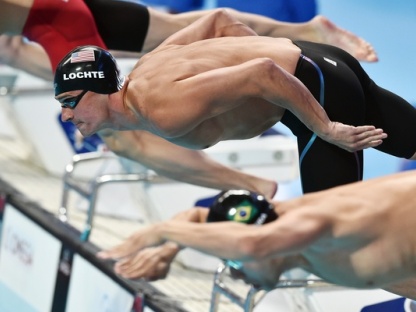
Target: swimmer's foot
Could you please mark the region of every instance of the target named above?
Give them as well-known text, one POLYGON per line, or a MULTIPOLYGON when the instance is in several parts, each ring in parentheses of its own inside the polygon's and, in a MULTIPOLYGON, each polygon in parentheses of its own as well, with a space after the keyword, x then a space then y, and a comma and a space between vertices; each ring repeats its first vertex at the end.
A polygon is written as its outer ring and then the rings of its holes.
POLYGON ((166 244, 160 246, 145 248, 136 254, 129 257, 126 257, 118 261, 114 266, 115 273, 127 279, 139 279, 149 281, 154 281, 165 278, 170 270, 170 266, 175 257, 180 250, 179 246, 168 241, 166 244))
POLYGON ((387 136, 382 129, 377 129, 373 126, 359 126, 355 127, 336 122, 333 122, 329 135, 322 137, 324 140, 350 152, 353 152, 380 145, 387 136))
POLYGON ((363 39, 352 33, 337 26, 325 17, 320 15, 318 15, 310 21, 317 33, 317 42, 333 45, 345 50, 356 58, 357 60, 367 62, 378 62, 378 57, 372 45, 367 42, 363 39))

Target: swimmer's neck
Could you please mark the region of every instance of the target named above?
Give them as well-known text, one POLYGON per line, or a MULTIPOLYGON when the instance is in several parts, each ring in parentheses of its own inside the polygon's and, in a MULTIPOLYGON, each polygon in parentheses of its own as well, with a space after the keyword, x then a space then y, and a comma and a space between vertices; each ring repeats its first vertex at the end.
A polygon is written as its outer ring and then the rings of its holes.
POLYGON ((122 89, 115 93, 109 95, 108 115, 109 123, 109 128, 120 131, 129 130, 146 130, 147 126, 146 119, 142 115, 140 110, 140 106, 137 99, 131 100, 127 91, 130 80, 129 80, 127 76, 122 89))

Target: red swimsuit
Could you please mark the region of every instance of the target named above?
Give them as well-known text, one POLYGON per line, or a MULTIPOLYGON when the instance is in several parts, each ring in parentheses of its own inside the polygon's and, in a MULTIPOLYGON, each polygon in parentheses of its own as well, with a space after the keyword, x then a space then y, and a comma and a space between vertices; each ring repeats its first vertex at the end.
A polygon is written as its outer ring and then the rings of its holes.
POLYGON ((30 40, 39 43, 46 51, 50 59, 53 71, 55 70, 59 62, 69 51, 78 46, 83 45, 95 45, 106 49, 106 47, 98 32, 94 18, 83 0, 35 0, 29 14, 22 34, 30 40))

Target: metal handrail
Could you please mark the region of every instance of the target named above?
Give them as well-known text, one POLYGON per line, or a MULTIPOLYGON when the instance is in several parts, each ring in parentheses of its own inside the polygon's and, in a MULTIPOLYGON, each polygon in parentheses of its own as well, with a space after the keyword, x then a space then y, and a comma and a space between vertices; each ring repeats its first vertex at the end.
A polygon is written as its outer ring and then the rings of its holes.
POLYGON ((64 183, 61 204, 58 210, 58 218, 63 222, 68 222, 68 210, 67 206, 69 195, 69 191, 75 191, 89 201, 89 204, 87 212, 87 217, 84 228, 81 234, 81 240, 86 241, 88 240, 92 229, 98 192, 101 187, 102 186, 109 183, 116 183, 147 182, 164 181, 158 175, 149 171, 142 173, 127 173, 105 174, 99 175, 89 182, 90 186, 87 187, 80 185, 80 181, 76 179, 72 176, 77 166, 82 163, 106 159, 117 159, 119 157, 111 152, 91 152, 87 153, 74 155, 70 163, 66 166, 63 178, 64 183))
MULTIPOLYGON (((227 270, 228 266, 225 261, 220 263, 214 275, 214 279, 213 288, 211 296, 210 308, 210 312, 217 312, 219 307, 220 297, 222 295, 226 296, 230 301, 236 304, 243 309, 244 312, 252 312, 256 303, 256 295, 259 293, 264 291, 249 284, 249 290, 247 293, 245 298, 239 295, 225 285, 223 279, 227 274, 227 270)), ((326 287, 334 287, 334 285, 321 279, 282 279, 275 285, 274 289, 293 288, 309 288, 313 287, 317 288, 326 287)))

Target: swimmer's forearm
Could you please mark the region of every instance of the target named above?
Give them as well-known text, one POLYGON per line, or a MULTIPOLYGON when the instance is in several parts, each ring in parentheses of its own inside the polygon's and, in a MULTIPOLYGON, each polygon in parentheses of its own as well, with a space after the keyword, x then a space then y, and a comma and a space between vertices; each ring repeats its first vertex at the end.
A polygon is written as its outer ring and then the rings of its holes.
POLYGON ((43 79, 49 81, 53 81, 53 77, 51 64, 49 58, 46 53, 41 46, 35 43, 31 42, 26 44, 18 54, 16 62, 16 68, 26 71, 31 74, 35 76, 43 79), (30 55, 30 57, 26 56, 30 55))
POLYGON ((268 198, 272 198, 275 194, 277 189, 277 183, 274 181, 255 176, 235 169, 230 167, 225 166, 209 157, 206 153, 198 151, 182 149, 180 146, 182 156, 178 154, 178 157, 161 159, 160 162, 153 167, 157 172, 175 180, 195 185, 219 190, 236 189, 243 189, 252 191, 264 195, 268 198), (155 167, 167 162, 169 162, 169 166, 162 166, 165 168, 155 167))
POLYGON ((270 198, 274 197, 277 187, 276 182, 251 175, 223 165, 213 160, 203 152, 184 148, 173 144, 156 136, 144 131, 112 131, 107 135, 102 137, 109 148, 118 155, 136 161, 149 168, 155 171, 160 175, 174 180, 219 190, 230 189, 245 189, 262 194, 270 198))
MULTIPOLYGON (((170 35, 194 22, 200 18, 213 12, 213 10, 200 10, 175 14, 170 14, 149 8, 150 16, 150 20, 149 31, 145 43, 148 42, 147 49, 156 47, 156 45, 150 43, 154 40, 160 43, 170 35), (156 38, 158 31, 160 38, 156 38), (165 29, 163 33, 161 31, 165 29)), ((238 20, 253 29, 258 35, 277 37, 287 37, 292 39, 296 39, 300 36, 297 34, 303 34, 307 33, 308 27, 306 23, 294 23, 282 22, 271 18, 256 14, 243 12, 228 8, 226 8, 227 12, 233 16, 238 20)))
POLYGON ((256 234, 259 229, 255 226, 248 225, 235 222, 221 222, 200 224, 172 220, 161 223, 157 227, 157 233, 162 240, 175 242, 184 247, 189 247, 214 256, 224 259, 229 259, 243 261, 255 260, 258 256, 250 251, 251 245, 249 239, 255 237, 256 240, 261 237, 256 234))
POLYGON ((260 87, 264 89, 261 92, 267 100, 290 111, 297 117, 312 131, 323 137, 328 136, 329 132, 330 120, 322 107, 312 94, 300 80, 293 75, 289 73, 280 66, 276 65, 271 70, 271 75, 264 75, 260 87))
POLYGON ((14 36, 0 35, 0 61, 10 66, 27 72, 32 75, 49 81, 53 80, 52 68, 48 57, 44 49, 38 44, 34 42, 27 41, 21 36, 14 36))

